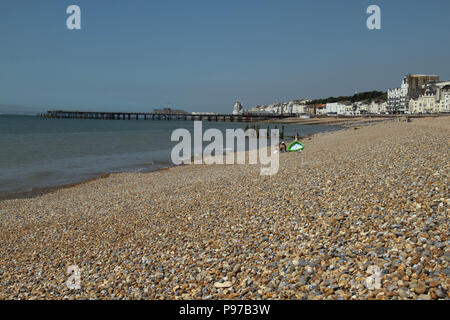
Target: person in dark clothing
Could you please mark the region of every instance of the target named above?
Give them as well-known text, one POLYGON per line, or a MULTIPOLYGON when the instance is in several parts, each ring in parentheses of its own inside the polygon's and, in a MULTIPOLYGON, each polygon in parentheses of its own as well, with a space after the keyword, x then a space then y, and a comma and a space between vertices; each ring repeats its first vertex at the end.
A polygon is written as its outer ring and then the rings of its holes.
POLYGON ((281 152, 287 152, 287 147, 284 141, 282 141, 279 146, 280 153, 281 152))

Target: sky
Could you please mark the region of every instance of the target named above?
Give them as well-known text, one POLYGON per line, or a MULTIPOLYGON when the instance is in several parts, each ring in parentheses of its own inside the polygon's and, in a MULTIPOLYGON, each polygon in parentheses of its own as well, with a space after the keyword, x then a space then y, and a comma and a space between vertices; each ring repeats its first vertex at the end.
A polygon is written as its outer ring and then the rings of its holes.
POLYGON ((167 106, 190 111, 231 113, 235 100, 240 100, 246 108, 296 99, 349 95, 362 91, 381 90, 399 86, 403 75, 410 73, 437 74, 444 80, 450 80, 450 18, 450 0, 417 1, 413 0, 348 0, 344 1, 328 0, 295 1, 285 0, 211 0, 205 1, 93 0, 1 0, 0 5, 0 105, 11 105, 15 108, 99 110, 112 111, 148 111, 167 106), (67 30, 67 7, 73 3, 81 8, 81 30, 67 30), (381 30, 369 30, 366 25, 368 6, 373 4, 381 7, 381 30))

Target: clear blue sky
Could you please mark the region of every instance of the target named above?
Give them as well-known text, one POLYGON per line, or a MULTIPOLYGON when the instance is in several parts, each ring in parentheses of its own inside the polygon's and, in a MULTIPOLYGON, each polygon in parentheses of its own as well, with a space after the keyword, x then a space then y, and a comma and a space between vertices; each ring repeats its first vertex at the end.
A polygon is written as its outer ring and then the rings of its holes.
POLYGON ((407 73, 422 73, 439 74, 442 80, 450 80, 450 0, 417 1, 413 0, 378 1, 352 0, 271 1, 261 0, 156 1, 148 0, 42 0, 38 1, 1 0, 0 8, 0 104, 40 107, 46 109, 55 107, 84 109, 149 111, 169 103, 172 107, 195 111, 230 112, 235 99, 240 99, 246 107, 300 98, 310 98, 352 94, 356 91, 379 90, 399 86, 402 76, 407 73), (69 31, 66 27, 66 8, 71 4, 80 5, 82 12, 82 31, 69 31), (366 9, 371 4, 378 4, 382 10, 382 30, 372 32, 366 28, 366 9))

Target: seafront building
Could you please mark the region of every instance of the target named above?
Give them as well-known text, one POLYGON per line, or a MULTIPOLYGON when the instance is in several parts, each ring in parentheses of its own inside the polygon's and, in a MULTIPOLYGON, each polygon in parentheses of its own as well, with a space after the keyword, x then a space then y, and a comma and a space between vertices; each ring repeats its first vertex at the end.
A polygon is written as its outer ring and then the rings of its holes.
POLYGON ((386 101, 378 100, 374 100, 372 101, 367 101, 357 102, 356 105, 361 115, 366 114, 386 114, 386 109, 387 103, 386 101))
POLYGON ((307 103, 310 100, 294 100, 292 101, 279 103, 267 105, 262 105, 249 109, 248 112, 253 113, 268 113, 280 115, 284 114, 301 115, 308 113, 308 108, 307 103))
POLYGON ((414 114, 429 113, 446 113, 450 112, 450 81, 443 82, 431 83, 424 85, 424 93, 420 95, 415 99, 411 99, 409 102, 409 112, 414 114))
POLYGON ((180 114, 187 114, 189 113, 183 110, 176 110, 166 107, 167 108, 159 109, 154 109, 153 113, 156 114, 169 114, 173 115, 180 114))
POLYGON ((425 90, 424 86, 431 83, 435 82, 439 82, 439 76, 435 75, 420 75, 417 74, 413 75, 407 75, 403 77, 400 89, 398 88, 388 89, 387 106, 387 111, 391 114, 401 114, 410 113, 410 99, 417 99, 419 96, 424 94, 425 90))
POLYGON ((319 114, 328 115, 346 115, 348 116, 361 114, 357 107, 357 105, 347 101, 343 101, 341 102, 331 103, 327 103, 325 108, 320 110, 319 109, 319 114))
POLYGON ((387 102, 385 101, 372 101, 369 108, 369 113, 374 114, 386 114, 387 112, 387 102))
POLYGON ((340 116, 338 115, 347 116, 356 116, 366 114, 386 114, 386 101, 362 101, 353 103, 346 101, 331 103, 327 103, 324 108, 317 108, 317 115, 340 116))
POLYGON ((387 93, 387 102, 383 99, 367 100, 353 102, 349 101, 341 101, 323 104, 311 104, 311 100, 296 100, 266 105, 261 105, 248 110, 244 110, 239 102, 235 103, 233 114, 242 114, 242 112, 257 113, 267 113, 279 115, 290 115, 299 117, 308 116, 354 116, 376 114, 410 114, 433 113, 450 113, 450 81, 440 82, 440 77, 437 75, 427 75, 415 74, 403 76, 400 88, 389 89, 387 93))
POLYGON ((291 114, 298 117, 303 116, 357 116, 363 114, 386 114, 386 102, 381 100, 373 101, 363 101, 354 103, 347 101, 343 101, 324 104, 308 104, 309 100, 296 100, 290 102, 259 106, 249 109, 248 112, 253 113, 268 113, 280 115, 283 114, 291 114))
POLYGON ((236 101, 234 105, 234 107, 232 115, 241 115, 245 112, 244 111, 243 107, 240 101, 236 101))
POLYGON ((307 106, 308 114, 310 116, 324 115, 325 113, 326 108, 326 104, 313 104, 307 106))
POLYGON ((306 102, 307 102, 306 100, 302 102, 297 102, 293 103, 292 108, 292 113, 299 115, 306 114, 308 113, 306 102))
POLYGON ((450 112, 450 81, 444 81, 434 84, 434 85, 436 89, 436 100, 437 100, 436 104, 438 107, 440 113, 446 113, 450 112))
POLYGON ((434 90, 427 89, 424 94, 420 96, 416 99, 411 99, 409 103, 409 112, 413 114, 431 113, 435 113, 436 107, 436 97, 435 92, 432 91, 434 90))
POLYGON ((343 102, 329 103, 325 104, 325 108, 319 108, 317 112, 320 115, 341 115, 345 114, 345 111, 347 102, 345 102, 341 101, 343 102))

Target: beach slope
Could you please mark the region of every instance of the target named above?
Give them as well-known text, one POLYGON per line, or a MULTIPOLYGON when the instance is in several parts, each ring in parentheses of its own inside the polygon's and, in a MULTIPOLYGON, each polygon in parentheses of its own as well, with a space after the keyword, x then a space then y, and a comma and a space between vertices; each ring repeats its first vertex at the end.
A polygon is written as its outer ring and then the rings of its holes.
POLYGON ((339 299, 449 299, 449 196, 448 192, 450 117, 414 119, 411 123, 384 122, 369 126, 319 134, 303 141, 307 147, 302 153, 280 154, 280 172, 274 176, 261 176, 258 165, 181 166, 150 173, 121 173, 29 199, 4 200, 0 202, 0 299, 60 299, 67 298, 124 299, 339 299), (81 273, 81 289, 70 291, 66 285, 68 266, 79 266, 81 273))

